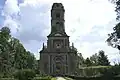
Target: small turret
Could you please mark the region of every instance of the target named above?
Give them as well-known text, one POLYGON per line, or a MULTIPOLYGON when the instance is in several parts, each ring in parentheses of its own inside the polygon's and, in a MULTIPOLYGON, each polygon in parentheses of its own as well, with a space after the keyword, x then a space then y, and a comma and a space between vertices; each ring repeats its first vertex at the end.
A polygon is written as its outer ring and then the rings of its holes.
POLYGON ((74 49, 74 43, 72 43, 72 49, 74 49))
POLYGON ((44 49, 45 47, 43 42, 43 44, 43 51, 44 49))

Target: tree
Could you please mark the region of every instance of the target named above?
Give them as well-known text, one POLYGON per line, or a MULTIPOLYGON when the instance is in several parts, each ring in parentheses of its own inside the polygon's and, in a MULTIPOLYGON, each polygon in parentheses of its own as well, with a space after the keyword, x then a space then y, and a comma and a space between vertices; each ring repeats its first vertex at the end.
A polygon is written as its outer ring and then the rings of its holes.
POLYGON ((120 0, 107 0, 116 5, 115 7, 115 11, 117 12, 117 18, 115 19, 119 20, 120 18, 120 0))
POLYGON ((114 32, 107 35, 109 36, 107 40, 106 40, 109 46, 113 46, 111 47, 116 48, 119 50, 120 50, 120 23, 119 23, 113 28, 114 32))
POLYGON ((0 31, 1 35, 1 37, 2 39, 4 35, 4 40, 6 38, 7 41, 11 36, 10 33, 11 32, 9 28, 7 27, 3 27, 3 29, 2 27, 0 31))
POLYGON ((82 53, 77 53, 78 55, 78 66, 77 64, 78 67, 83 66, 84 66, 84 59, 82 55, 82 53))
POLYGON ((19 40, 13 37, 12 36, 10 43, 12 47, 12 49, 13 47, 15 52, 14 55, 14 67, 17 69, 27 69, 25 68, 30 69, 35 69, 36 65, 36 61, 37 62, 34 55, 32 55, 34 54, 28 51, 26 51, 26 50, 22 44, 21 44, 19 40))
POLYGON ((32 55, 34 54, 28 51, 27 52, 27 56, 26 54, 27 58, 27 65, 28 69, 31 69, 36 70, 37 68, 37 61, 34 55, 32 55))
POLYGON ((120 21, 119 23, 120 16, 120 0, 109 0, 116 5, 115 10, 117 13, 117 18, 115 18, 119 21, 118 22, 114 28, 113 29, 114 31, 112 33, 108 34, 108 39, 106 40, 108 44, 109 45, 113 47, 114 48, 118 48, 116 49, 120 50, 120 21))
POLYGON ((98 65, 105 66, 109 66, 110 64, 109 60, 108 59, 106 54, 105 56, 105 52, 102 50, 99 51, 98 61, 98 65))
POLYGON ((98 56, 96 52, 95 54, 93 54, 90 58, 91 63, 92 61, 92 66, 97 66, 98 64, 98 56))
POLYGON ((3 27, 2 29, 1 27, 0 34, 0 52, 1 50, 0 55, 0 72, 7 73, 8 73, 12 70, 13 56, 13 50, 9 42, 11 37, 10 33, 10 29, 7 27, 3 27))
POLYGON ((35 70, 37 65, 36 62, 37 64, 37 62, 33 54, 34 53, 32 53, 28 51, 26 51, 26 50, 22 44, 19 40, 15 38, 10 35, 10 29, 8 27, 4 27, 0 29, 0 73, 7 74, 12 72, 18 69, 30 69, 35 70))
POLYGON ((18 80, 33 80, 33 79, 35 76, 36 75, 34 71, 30 69, 21 69, 23 70, 19 70, 14 73, 14 77, 18 80))
POLYGON ((85 63, 87 67, 90 66, 92 66, 92 63, 89 58, 86 58, 85 63))

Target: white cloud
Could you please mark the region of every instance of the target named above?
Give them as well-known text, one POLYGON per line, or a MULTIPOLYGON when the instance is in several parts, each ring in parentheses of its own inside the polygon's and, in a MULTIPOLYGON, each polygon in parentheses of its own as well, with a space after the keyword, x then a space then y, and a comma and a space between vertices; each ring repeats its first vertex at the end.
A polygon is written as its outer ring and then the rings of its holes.
POLYGON ((4 22, 4 26, 9 26, 10 30, 11 28, 11 33, 14 37, 17 32, 18 30, 19 32, 19 24, 15 22, 17 21, 15 21, 10 18, 8 20, 7 18, 4 22))
POLYGON ((20 7, 21 13, 21 19, 19 21, 20 25, 21 23, 21 28, 20 32, 18 36, 21 40, 25 42, 29 42, 30 40, 43 41, 46 37, 48 35, 48 31, 46 34, 46 30, 50 29, 50 24, 49 20, 50 21, 48 12, 49 10, 48 6, 49 5, 45 4, 36 3, 36 6, 34 6, 30 4, 21 5, 20 7), (41 6, 38 6, 39 5, 41 6))
POLYGON ((10 28, 11 29, 11 33, 14 37, 15 35, 16 34, 18 30, 20 25, 17 20, 18 18, 19 20, 19 14, 20 10, 17 4, 18 4, 17 0, 6 0, 5 3, 2 14, 3 17, 4 15, 5 20, 3 24, 3 26, 6 26, 10 28))
POLYGON ((14 14, 14 16, 16 16, 20 10, 19 9, 18 5, 16 4, 18 4, 17 0, 6 0, 4 8, 4 14, 5 16, 9 16, 14 14))

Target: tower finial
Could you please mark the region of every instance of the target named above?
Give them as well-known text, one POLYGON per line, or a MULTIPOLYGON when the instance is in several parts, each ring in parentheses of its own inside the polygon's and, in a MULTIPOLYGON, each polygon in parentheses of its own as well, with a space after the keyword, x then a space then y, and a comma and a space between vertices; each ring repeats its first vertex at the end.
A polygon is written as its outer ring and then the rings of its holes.
POLYGON ((74 49, 74 43, 72 41, 72 49, 74 49))
POLYGON ((43 44, 43 50, 44 48, 44 42, 43 44))
POLYGON ((72 41, 72 46, 74 46, 74 43, 72 41))

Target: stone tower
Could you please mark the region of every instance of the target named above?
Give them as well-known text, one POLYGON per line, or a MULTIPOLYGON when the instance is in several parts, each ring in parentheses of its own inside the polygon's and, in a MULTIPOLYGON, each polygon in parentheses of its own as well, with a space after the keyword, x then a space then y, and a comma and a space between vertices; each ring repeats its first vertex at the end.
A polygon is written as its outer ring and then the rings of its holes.
POLYGON ((65 24, 64 15, 65 12, 64 7, 62 4, 63 3, 55 3, 52 5, 51 14, 51 33, 46 37, 48 38, 47 43, 47 47, 46 45, 45 47, 43 43, 43 49, 40 52, 40 71, 43 73, 50 75, 69 75, 74 73, 76 66, 77 51, 76 50, 73 45, 71 47, 69 44, 69 37, 66 33, 65 31, 65 27, 64 22, 65 24))

